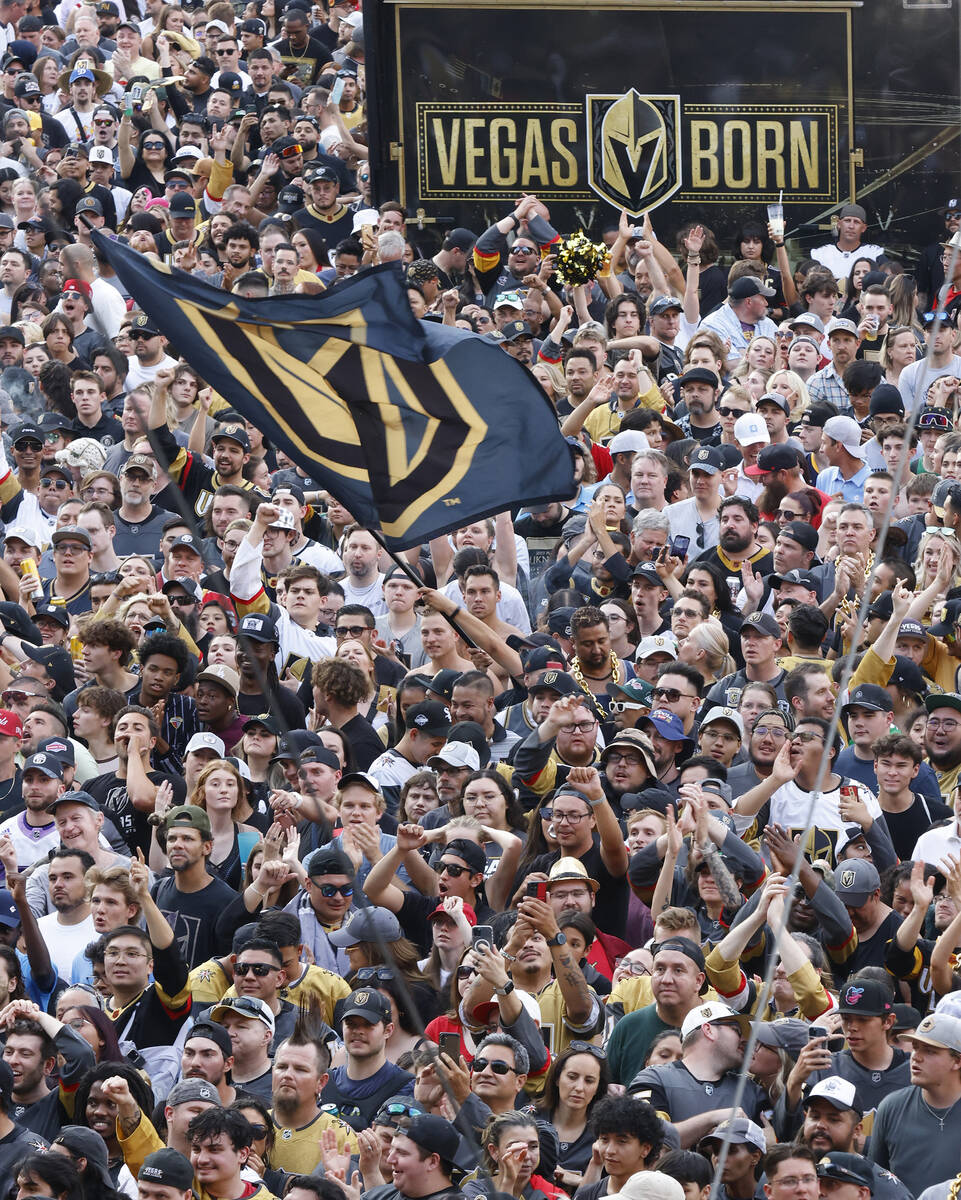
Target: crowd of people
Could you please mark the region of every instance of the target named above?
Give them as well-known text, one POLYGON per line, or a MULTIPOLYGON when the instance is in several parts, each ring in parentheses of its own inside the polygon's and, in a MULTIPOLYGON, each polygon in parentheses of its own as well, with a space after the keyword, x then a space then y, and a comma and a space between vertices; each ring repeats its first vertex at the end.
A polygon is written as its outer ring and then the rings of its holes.
POLYGON ((371 203, 363 17, 350 0, 229 3, 0 0, 0 520, 0 1200, 599 1200, 957 1200, 961 1187, 961 434, 958 430, 961 201, 946 201, 930 245, 892 248, 860 204, 844 205, 824 245, 785 244, 782 227, 746 217, 727 246, 698 219, 672 232, 621 215, 591 276, 574 283, 569 225, 534 195, 504 198, 502 217, 483 231, 447 226, 439 250, 395 201, 371 203), (125 290, 90 230, 246 299, 333 291, 372 264, 396 263, 415 316, 479 335, 538 382, 568 444, 572 494, 468 523, 398 557, 204 379, 125 290))

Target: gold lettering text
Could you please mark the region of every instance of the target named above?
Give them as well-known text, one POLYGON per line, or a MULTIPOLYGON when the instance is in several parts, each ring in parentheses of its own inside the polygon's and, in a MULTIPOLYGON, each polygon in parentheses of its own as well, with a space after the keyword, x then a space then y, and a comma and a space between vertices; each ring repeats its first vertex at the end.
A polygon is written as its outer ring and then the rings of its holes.
POLYGON ((490 166, 491 180, 496 186, 512 188, 518 185, 516 142, 517 138, 516 125, 512 119, 504 118, 494 118, 490 124, 490 166), (502 145, 502 135, 512 144, 508 146, 502 145))
POLYGON ((468 118, 464 120, 465 140, 466 178, 467 185, 471 187, 484 187, 487 183, 486 175, 480 175, 474 162, 486 154, 486 146, 482 143, 478 145, 475 141, 475 133, 484 130, 487 124, 485 120, 476 118, 468 118))
POLYGON ((751 183, 751 129, 746 121, 734 120, 725 122, 723 130, 724 180, 727 187, 734 189, 747 189, 751 183))
POLYGON ((451 187, 455 185, 458 149, 460 140, 461 124, 460 120, 456 119, 450 122, 450 144, 446 140, 446 122, 439 118, 434 117, 432 121, 434 135, 442 181, 445 187, 451 187))
POLYGON ((715 122, 706 120, 692 120, 690 125, 691 133, 690 157, 693 189, 709 189, 717 186, 719 179, 717 154, 718 148, 718 129, 715 122))
POLYGON ((577 124, 571 119, 554 119, 551 124, 551 143, 558 157, 553 160, 552 166, 553 184, 558 187, 570 187, 576 185, 578 169, 576 159, 566 143, 577 144, 577 124))
POLYGON ((762 190, 785 188, 784 151, 784 124, 778 121, 768 121, 760 120, 757 125, 757 187, 762 190), (769 162, 773 168, 773 179, 769 181, 768 174, 769 162))

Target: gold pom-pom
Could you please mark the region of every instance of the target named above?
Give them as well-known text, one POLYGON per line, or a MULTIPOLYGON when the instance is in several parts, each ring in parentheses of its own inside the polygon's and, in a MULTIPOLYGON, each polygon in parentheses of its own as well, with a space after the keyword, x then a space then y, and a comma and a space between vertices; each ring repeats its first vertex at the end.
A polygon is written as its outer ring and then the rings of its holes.
POLYGON ((564 285, 574 287, 591 282, 602 272, 606 264, 609 252, 605 245, 592 243, 582 231, 577 231, 563 242, 557 252, 556 274, 564 285))

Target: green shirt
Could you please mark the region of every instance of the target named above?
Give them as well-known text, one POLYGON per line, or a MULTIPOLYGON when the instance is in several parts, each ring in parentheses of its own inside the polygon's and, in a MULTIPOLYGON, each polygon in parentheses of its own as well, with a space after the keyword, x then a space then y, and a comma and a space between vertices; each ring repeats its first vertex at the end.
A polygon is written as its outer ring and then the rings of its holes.
POLYGON ((647 1006, 625 1016, 618 1022, 607 1044, 608 1060, 614 1081, 628 1087, 637 1073, 642 1069, 651 1044, 657 1034, 674 1027, 663 1021, 657 1013, 656 1003, 647 1006))

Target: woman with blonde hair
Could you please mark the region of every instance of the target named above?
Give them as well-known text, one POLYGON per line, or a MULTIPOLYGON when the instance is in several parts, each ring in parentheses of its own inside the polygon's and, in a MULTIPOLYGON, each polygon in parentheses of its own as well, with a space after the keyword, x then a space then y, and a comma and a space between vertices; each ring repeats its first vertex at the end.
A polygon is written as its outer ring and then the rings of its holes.
POLYGON ((567 394, 566 382, 561 371, 556 365, 543 362, 536 362, 530 371, 547 395, 555 409, 561 400, 565 398, 567 394))
POLYGON ((880 361, 885 373, 884 381, 894 386, 898 386, 900 377, 904 368, 917 361, 919 345, 914 329, 907 325, 898 325, 890 328, 882 346, 880 361))
POLYGON ((736 665, 729 652, 729 640, 719 620, 714 617, 710 617, 693 627, 680 645, 679 654, 679 661, 685 662, 700 672, 706 687, 736 670, 736 665))
POLYGON ((947 587, 955 586, 961 565, 961 545, 953 530, 937 526, 926 530, 921 539, 913 567, 917 583, 916 590, 919 594, 937 581, 942 560, 946 556, 950 566, 947 587))
POLYGON ((767 390, 779 393, 787 399, 791 406, 791 418, 795 419, 810 406, 811 400, 807 385, 797 373, 788 369, 781 369, 773 372, 767 382, 767 390))

